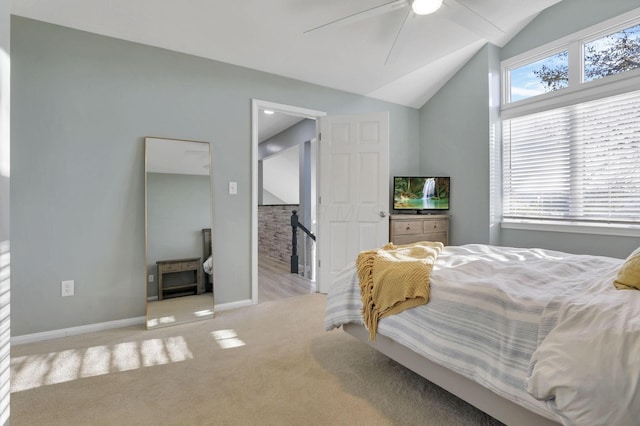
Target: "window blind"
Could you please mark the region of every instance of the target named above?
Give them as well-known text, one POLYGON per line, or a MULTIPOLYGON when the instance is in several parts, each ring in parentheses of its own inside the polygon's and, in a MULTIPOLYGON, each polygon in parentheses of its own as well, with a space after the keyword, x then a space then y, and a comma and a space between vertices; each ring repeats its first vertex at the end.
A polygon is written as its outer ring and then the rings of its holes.
POLYGON ((503 215, 504 219, 580 222, 593 222, 601 224, 640 223, 640 91, 628 93, 514 118, 503 121, 503 215))

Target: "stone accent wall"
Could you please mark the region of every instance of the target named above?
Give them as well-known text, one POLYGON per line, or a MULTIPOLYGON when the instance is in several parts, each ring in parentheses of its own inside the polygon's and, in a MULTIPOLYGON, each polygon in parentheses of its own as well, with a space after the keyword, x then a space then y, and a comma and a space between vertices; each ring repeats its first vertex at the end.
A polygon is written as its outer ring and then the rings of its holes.
POLYGON ((290 265, 292 247, 291 240, 292 236, 291 225, 290 227, 292 210, 299 210, 299 205, 267 205, 259 206, 258 217, 258 250, 260 256, 264 255, 290 265))

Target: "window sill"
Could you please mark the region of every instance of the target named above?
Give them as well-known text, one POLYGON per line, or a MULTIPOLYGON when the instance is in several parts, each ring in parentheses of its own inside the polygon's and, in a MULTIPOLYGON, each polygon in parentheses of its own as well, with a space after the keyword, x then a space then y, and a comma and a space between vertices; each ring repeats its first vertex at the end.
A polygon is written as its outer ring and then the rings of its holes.
POLYGON ((635 237, 640 237, 640 225, 600 225, 577 222, 570 223, 566 222, 538 221, 532 220, 503 220, 501 223, 501 229, 510 229, 536 231, 541 231, 558 232, 616 236, 635 237))

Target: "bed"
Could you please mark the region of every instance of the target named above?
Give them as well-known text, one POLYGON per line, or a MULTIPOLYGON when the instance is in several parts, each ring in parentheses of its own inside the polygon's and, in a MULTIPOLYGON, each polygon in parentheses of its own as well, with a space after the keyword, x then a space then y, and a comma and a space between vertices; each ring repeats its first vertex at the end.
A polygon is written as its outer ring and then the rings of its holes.
POLYGON ((640 264, 640 252, 636 251, 626 260, 598 256, 578 255, 539 249, 526 249, 473 244, 445 247, 437 258, 431 273, 430 300, 425 304, 379 320, 375 341, 370 341, 362 319, 362 303, 355 264, 341 272, 328 294, 325 316, 325 330, 341 328, 395 360, 508 425, 596 424, 609 425, 640 425, 640 342, 640 291, 618 290, 613 284, 623 267, 633 258, 640 264))

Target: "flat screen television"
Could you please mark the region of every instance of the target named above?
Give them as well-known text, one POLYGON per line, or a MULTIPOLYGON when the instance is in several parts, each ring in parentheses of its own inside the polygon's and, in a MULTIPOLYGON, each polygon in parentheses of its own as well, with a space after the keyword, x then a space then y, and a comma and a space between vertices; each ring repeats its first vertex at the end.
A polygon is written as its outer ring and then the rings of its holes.
POLYGON ((413 177, 403 176, 394 176, 394 183, 393 206, 394 210, 413 210, 419 213, 426 210, 432 210, 436 211, 449 209, 450 191, 450 177, 418 176, 413 177))

